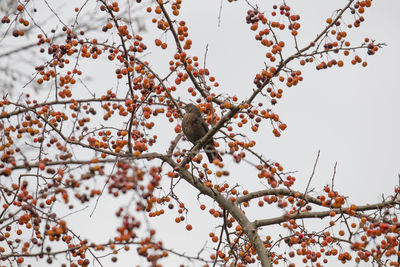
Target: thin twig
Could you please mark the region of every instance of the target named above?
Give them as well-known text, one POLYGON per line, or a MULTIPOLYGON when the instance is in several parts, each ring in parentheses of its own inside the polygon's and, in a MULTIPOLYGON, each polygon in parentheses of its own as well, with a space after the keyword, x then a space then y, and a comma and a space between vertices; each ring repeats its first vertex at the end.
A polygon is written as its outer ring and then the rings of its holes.
POLYGON ((312 179, 314 175, 315 171, 318 161, 320 154, 320 150, 318 150, 317 158, 316 159, 314 163, 313 170, 308 182, 307 186, 305 190, 304 195, 306 195, 308 191, 308 189, 310 185, 312 179))

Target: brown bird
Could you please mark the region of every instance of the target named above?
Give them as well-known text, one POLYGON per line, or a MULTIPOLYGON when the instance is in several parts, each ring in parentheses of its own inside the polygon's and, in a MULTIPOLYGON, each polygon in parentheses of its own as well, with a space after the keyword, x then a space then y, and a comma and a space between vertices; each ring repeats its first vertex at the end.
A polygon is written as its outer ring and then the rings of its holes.
MULTIPOLYGON (((201 113, 197 106, 189 102, 184 108, 186 112, 183 117, 182 124, 182 128, 183 132, 188 140, 194 144, 195 144, 207 133, 209 129, 207 124, 202 117, 201 113)), ((204 149, 210 163, 216 158, 221 161, 223 160, 216 150, 215 147, 213 137, 205 144, 204 149)))

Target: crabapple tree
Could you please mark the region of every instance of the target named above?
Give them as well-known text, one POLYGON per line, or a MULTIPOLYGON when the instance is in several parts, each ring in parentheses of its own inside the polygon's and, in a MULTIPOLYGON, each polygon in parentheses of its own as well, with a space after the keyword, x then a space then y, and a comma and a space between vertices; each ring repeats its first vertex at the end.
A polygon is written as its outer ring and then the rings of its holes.
MULTIPOLYGON (((24 66, 12 80, 2 77, 3 96, 0 102, 0 204, 0 266, 26 266, 34 262, 59 263, 63 266, 103 266, 105 259, 117 262, 124 250, 134 250, 134 259, 140 259, 153 267, 168 264, 170 258, 183 263, 191 261, 202 266, 289 266, 302 265, 323 266, 329 262, 352 263, 373 262, 381 266, 399 266, 398 188, 394 185, 392 195, 375 204, 354 203, 334 188, 333 183, 317 190, 296 187, 296 177, 278 162, 266 159, 265 152, 252 137, 260 130, 265 138, 278 138, 284 134, 290 134, 284 121, 274 110, 289 89, 301 85, 303 80, 302 68, 314 66, 316 75, 325 69, 367 67, 367 59, 376 54, 385 45, 365 36, 361 41, 353 41, 352 32, 359 31, 373 6, 373 0, 347 0, 327 18, 323 17, 314 37, 305 41, 302 37, 302 14, 298 14, 287 1, 247 1, 242 20, 247 26, 247 33, 236 33, 241 36, 251 35, 254 43, 264 51, 259 58, 264 67, 255 72, 240 96, 223 86, 206 62, 207 56, 192 52, 196 41, 202 47, 201 39, 191 35, 191 20, 184 18, 183 0, 116 0, 76 1, 65 5, 61 11, 53 7, 51 1, 26 0, 2 8, 0 45, 13 44, 18 48, 0 54, 1 59, 15 57, 24 58, 24 66), (169 240, 161 240, 157 232, 168 224, 157 228, 149 227, 153 220, 166 216, 170 224, 182 226, 179 235, 193 233, 200 222, 188 220, 188 214, 197 213, 210 217, 209 234, 203 236, 207 243, 196 255, 167 246, 169 240), (103 198, 114 201, 114 234, 100 236, 103 241, 96 241, 79 228, 71 226, 71 221, 90 204, 96 213, 103 198), (184 104, 196 103, 209 127, 209 131, 193 145, 186 140, 181 128, 184 104), (246 179, 259 181, 257 189, 250 189, 225 167, 230 163, 249 173, 246 179), (215 159, 210 164, 204 156, 204 147, 212 138, 223 160, 215 159), (185 197, 178 187, 198 192, 185 197), (325 222, 308 226, 307 221, 325 222), (100 82, 94 87, 91 79, 100 82)), ((229 0, 223 3, 234 9, 237 2, 229 0)), ((1 68, 18 69, 8 63, 1 68)))

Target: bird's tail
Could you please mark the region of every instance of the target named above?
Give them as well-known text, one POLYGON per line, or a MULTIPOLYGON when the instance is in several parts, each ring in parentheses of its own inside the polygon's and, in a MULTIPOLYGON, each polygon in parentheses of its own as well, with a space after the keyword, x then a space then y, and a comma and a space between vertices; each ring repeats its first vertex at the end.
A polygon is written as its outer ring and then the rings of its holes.
POLYGON ((211 164, 214 160, 214 159, 218 159, 219 161, 223 161, 222 157, 221 157, 216 149, 215 150, 215 145, 212 143, 208 143, 204 148, 205 151, 208 159, 211 164))

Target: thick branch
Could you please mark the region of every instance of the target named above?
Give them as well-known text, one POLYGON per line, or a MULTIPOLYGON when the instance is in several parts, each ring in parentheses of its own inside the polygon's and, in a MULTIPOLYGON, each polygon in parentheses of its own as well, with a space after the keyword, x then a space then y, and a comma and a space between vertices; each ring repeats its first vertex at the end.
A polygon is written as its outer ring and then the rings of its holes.
POLYGON ((247 202, 253 199, 258 198, 262 196, 273 195, 279 196, 280 195, 291 196, 300 198, 312 203, 319 205, 322 205, 322 201, 307 194, 306 195, 300 192, 291 190, 284 188, 281 188, 277 189, 269 189, 252 192, 246 195, 237 198, 236 203, 241 204, 239 203, 247 202))
POLYGON ((256 224, 251 223, 239 207, 234 203, 226 198, 218 192, 208 187, 199 180, 188 171, 180 166, 169 157, 164 157, 164 160, 179 173, 182 178, 184 179, 203 194, 208 196, 215 200, 222 208, 227 210, 236 220, 242 227, 243 230, 246 235, 255 249, 263 267, 271 267, 271 262, 269 256, 264 246, 264 244, 257 232, 256 224))
MULTIPOLYGON (((322 219, 329 216, 332 211, 333 211, 337 214, 343 213, 347 213, 347 211, 339 208, 331 209, 326 211, 312 212, 307 212, 292 214, 287 214, 283 216, 272 218, 271 219, 255 220, 253 223, 258 227, 266 226, 271 225, 277 224, 288 221, 292 219, 316 218, 320 218, 322 219)), ((396 201, 388 201, 386 202, 357 206, 356 212, 371 210, 377 210, 393 205, 397 203, 396 201)))

